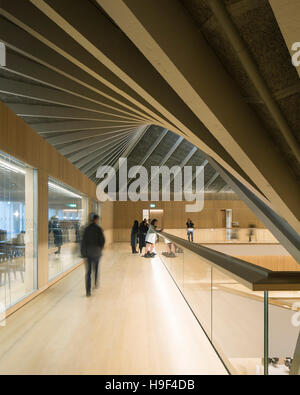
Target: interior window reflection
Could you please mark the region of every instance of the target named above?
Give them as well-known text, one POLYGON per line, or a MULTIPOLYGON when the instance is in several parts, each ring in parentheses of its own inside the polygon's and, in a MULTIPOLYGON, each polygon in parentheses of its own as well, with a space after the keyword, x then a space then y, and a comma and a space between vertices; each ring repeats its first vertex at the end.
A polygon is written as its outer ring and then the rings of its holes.
POLYGON ((36 171, 6 154, 0 153, 0 304, 1 310, 5 310, 32 292, 36 287, 36 203, 36 171))
POLYGON ((48 214, 48 237, 49 259, 49 280, 64 272, 81 261, 80 250, 80 245, 81 235, 87 220, 87 199, 72 189, 51 179, 48 184, 48 199, 49 203, 48 214))

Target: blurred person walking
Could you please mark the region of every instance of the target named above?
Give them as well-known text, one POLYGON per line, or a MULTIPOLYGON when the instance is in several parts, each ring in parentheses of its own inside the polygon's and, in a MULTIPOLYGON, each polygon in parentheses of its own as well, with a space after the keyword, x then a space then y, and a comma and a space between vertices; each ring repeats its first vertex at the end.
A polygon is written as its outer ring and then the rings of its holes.
POLYGON ((98 279, 98 275, 99 263, 105 243, 105 239, 102 228, 98 225, 99 221, 99 216, 93 213, 90 225, 85 229, 82 240, 81 245, 81 253, 84 258, 86 258, 86 275, 85 279, 86 287, 86 293, 87 297, 91 296, 91 280, 92 272, 94 272, 95 278, 95 288, 98 288, 99 284, 98 279))

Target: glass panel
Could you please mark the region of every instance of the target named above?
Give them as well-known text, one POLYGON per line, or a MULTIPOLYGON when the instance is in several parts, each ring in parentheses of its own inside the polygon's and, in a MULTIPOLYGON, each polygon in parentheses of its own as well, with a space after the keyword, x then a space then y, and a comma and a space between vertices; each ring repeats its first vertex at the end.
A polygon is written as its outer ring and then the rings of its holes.
POLYGON ((182 248, 171 242, 167 239, 161 238, 162 243, 160 243, 160 247, 161 255, 164 263, 168 269, 170 273, 183 293, 184 264, 183 252, 182 248))
MULTIPOLYGON (((264 292, 255 292, 245 286, 227 271, 221 269, 207 261, 197 254, 185 248, 176 245, 176 258, 170 258, 167 253, 162 252, 161 257, 183 294, 186 300, 219 354, 229 371, 234 374, 251 375, 255 374, 264 375, 264 292)), ((162 237, 166 246, 166 238, 162 237)))
POLYGON ((0 310, 4 310, 13 305, 31 293, 36 289, 37 284, 36 280, 37 254, 36 219, 37 221, 36 208, 37 182, 36 171, 30 167, 5 154, 0 153, 0 310))
POLYGON ((294 356, 299 335, 300 325, 300 293, 297 291, 281 291, 279 292, 273 291, 269 293, 269 375, 289 375, 292 362, 294 356))
POLYGON ((184 251, 184 295, 208 336, 211 338, 211 310, 212 306, 211 293, 211 264, 207 263, 197 255, 186 249, 184 251))
POLYGON ((97 200, 92 200, 92 213, 95 214, 99 215, 100 216, 101 211, 101 207, 100 202, 96 201, 97 200))
POLYGON ((80 250, 80 242, 84 227, 87 222, 87 208, 88 210, 87 198, 82 196, 76 191, 52 179, 49 179, 48 188, 48 200, 49 204, 48 213, 48 225, 49 269, 49 279, 53 279, 58 275, 64 272, 81 261, 80 250))
POLYGON ((252 291, 243 281, 224 269, 205 260, 199 255, 168 240, 162 235, 159 250, 161 258, 183 294, 186 300, 226 366, 232 374, 252 375, 261 375, 265 374, 278 375, 299 374, 300 336, 300 291, 274 291, 270 292, 252 291))
POLYGON ((180 246, 170 242, 167 238, 161 237, 165 246, 164 251, 161 255, 163 261, 167 267, 189 304, 208 336, 211 337, 211 265, 203 260, 199 256, 180 246), (170 256, 170 251, 176 251, 175 256, 170 256))
POLYGON ((213 276, 212 303, 212 341, 217 350, 219 350, 223 360, 232 372, 238 374, 247 375, 264 374, 263 362, 264 360, 264 303, 263 292, 253 292, 242 284, 234 279, 231 275, 213 267, 212 278, 213 276))

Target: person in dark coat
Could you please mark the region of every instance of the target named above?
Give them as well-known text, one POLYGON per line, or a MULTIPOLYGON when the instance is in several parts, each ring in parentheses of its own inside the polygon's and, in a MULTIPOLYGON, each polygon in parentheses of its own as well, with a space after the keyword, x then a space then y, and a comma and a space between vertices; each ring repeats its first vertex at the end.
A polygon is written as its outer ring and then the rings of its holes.
POLYGON ((98 288, 98 274, 99 262, 105 243, 105 239, 103 231, 99 225, 99 216, 95 214, 92 217, 92 221, 90 225, 85 229, 82 240, 81 245, 81 253, 84 258, 86 258, 86 293, 87 297, 91 296, 91 275, 93 270, 95 274, 95 288, 98 288))
POLYGON ((132 252, 133 254, 137 254, 138 253, 136 249, 138 240, 139 226, 139 224, 137 220, 135 220, 131 231, 131 242, 132 252))
POLYGON ((53 217, 50 222, 49 225, 49 235, 52 231, 53 232, 54 242, 55 247, 57 247, 57 251, 54 253, 59 255, 61 251, 61 247, 63 243, 63 239, 62 230, 60 226, 59 221, 56 217, 53 217))
POLYGON ((143 248, 147 247, 146 246, 146 240, 145 242, 147 232, 148 232, 149 227, 147 221, 147 219, 144 219, 141 223, 139 227, 139 246, 140 254, 142 254, 143 248))

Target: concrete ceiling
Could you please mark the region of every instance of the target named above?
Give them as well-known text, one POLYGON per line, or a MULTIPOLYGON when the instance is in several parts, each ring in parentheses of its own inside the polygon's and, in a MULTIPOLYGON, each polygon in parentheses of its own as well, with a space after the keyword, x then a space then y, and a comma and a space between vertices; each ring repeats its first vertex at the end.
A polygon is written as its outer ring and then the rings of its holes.
MULTIPOLYGON (((287 124, 296 144, 300 144, 300 112, 296 109, 300 109, 300 82, 297 70, 292 64, 288 49, 270 6, 268 0, 226 0, 226 10, 258 69, 261 76, 287 124)), ((229 39, 210 5, 210 0, 181 0, 184 6, 188 11, 222 63, 227 72, 238 85, 244 99, 258 116, 268 132, 272 140, 286 160, 296 177, 300 180, 300 163, 296 156, 281 132, 280 124, 274 118, 249 75, 243 65, 229 39)))
MULTIPOLYGON (((98 165, 115 164, 119 156, 128 156, 136 162, 140 161, 139 150, 148 134, 169 131, 144 164, 160 163, 174 146, 167 164, 181 164, 195 145, 198 150, 187 160, 201 165, 202 153, 211 157, 299 231, 299 159, 300 155, 299 76, 292 64, 284 36, 284 20, 279 26, 268 0, 165 0, 161 2, 145 0, 86 0, 78 2, 67 0, 0 0, 0 40, 7 46, 7 66, 0 70, 0 99, 95 182, 98 165)), ((222 187, 218 176, 210 185, 215 190, 222 187)), ((211 180, 215 173, 210 166, 206 168, 211 180)))
MULTIPOLYGON (((184 165, 193 167, 193 176, 195 176, 196 166, 204 166, 204 175, 205 191, 209 193, 215 193, 215 198, 224 198, 224 195, 219 193, 233 193, 233 191, 211 165, 207 161, 204 153, 188 141, 170 131, 166 131, 162 128, 158 126, 151 126, 148 130, 134 147, 127 157, 128 161, 128 168, 135 166, 144 166, 148 172, 149 180, 149 185, 151 181, 151 166, 166 166, 170 169, 174 166, 179 166, 182 170, 184 165), (161 137, 163 133, 163 139, 161 137)), ((231 199, 236 199, 236 196, 231 195, 231 199)), ((171 191, 173 191, 173 183, 171 183, 171 191)), ((195 181, 193 186, 195 189, 195 181)))

